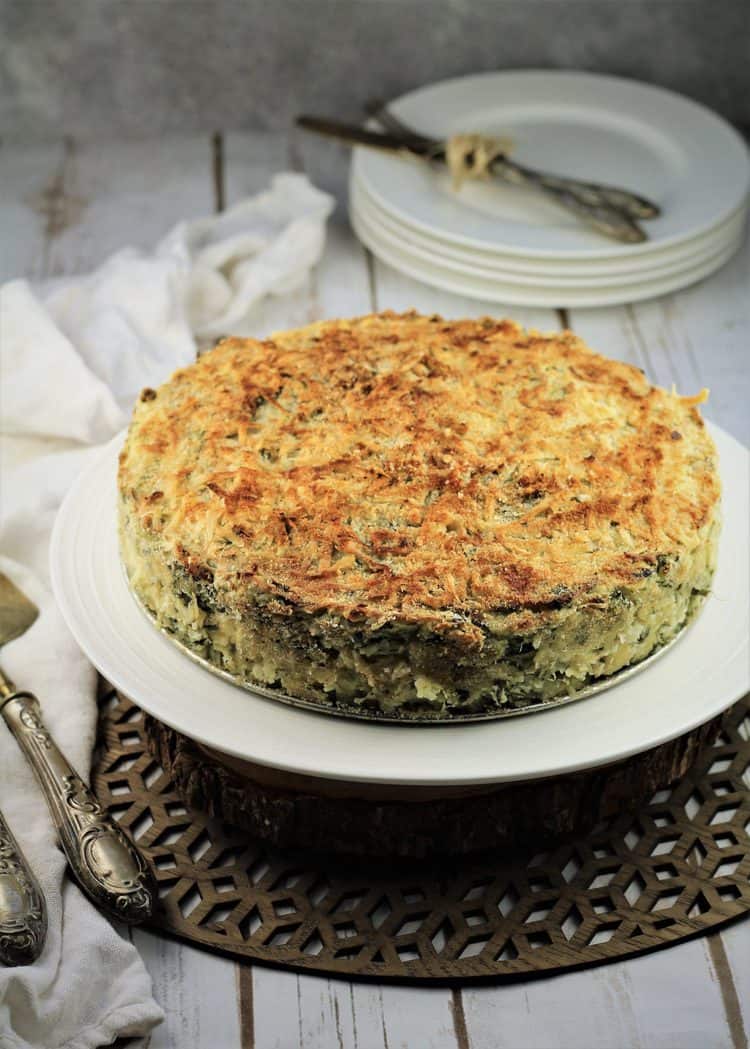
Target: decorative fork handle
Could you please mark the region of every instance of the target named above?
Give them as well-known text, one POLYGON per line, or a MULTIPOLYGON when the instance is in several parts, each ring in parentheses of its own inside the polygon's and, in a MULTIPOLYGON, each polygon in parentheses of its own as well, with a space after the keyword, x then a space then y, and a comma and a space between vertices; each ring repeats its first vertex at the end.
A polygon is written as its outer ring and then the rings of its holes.
POLYGON ((0 812, 0 962, 14 966, 30 964, 36 960, 43 948, 47 929, 47 912, 42 891, 10 829, 0 812))
POLYGON ((152 876, 142 856, 114 820, 108 816, 56 745, 43 723, 38 702, 30 692, 16 691, 2 701, 2 715, 30 763, 38 779, 57 829, 61 845, 76 879, 97 907, 114 919, 128 923, 137 923, 148 919, 153 911, 156 893, 152 876))

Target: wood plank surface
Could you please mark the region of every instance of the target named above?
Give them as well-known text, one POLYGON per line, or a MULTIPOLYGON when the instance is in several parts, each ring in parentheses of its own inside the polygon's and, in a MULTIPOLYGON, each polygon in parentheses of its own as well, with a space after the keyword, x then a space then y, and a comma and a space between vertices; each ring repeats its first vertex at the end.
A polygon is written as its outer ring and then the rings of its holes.
MULTIPOLYGON (((750 1024, 750 919, 717 934, 650 955, 581 972, 505 985, 451 989, 386 986, 315 977, 233 962, 138 929, 132 935, 154 979, 154 991, 168 1017, 150 1038, 151 1049, 351 1049, 492 1049, 496 1047, 664 1049, 746 1046, 750 1024)), ((265 188, 274 172, 299 165, 299 155, 282 134, 237 134, 151 142, 0 147, 0 224, 3 234, 0 280, 22 275, 40 278, 85 271, 125 244, 150 247, 180 218, 203 214, 265 188)), ((750 244, 738 258, 705 283, 655 302, 620 308, 568 312, 570 325, 600 351, 641 365, 653 380, 689 393, 708 385, 712 392, 706 414, 746 443, 750 437, 749 298, 750 244)), ((561 326, 558 311, 498 307, 431 289, 370 258, 340 220, 331 223, 325 256, 291 307, 290 324, 387 308, 441 312, 447 316, 505 313, 530 326, 549 330, 561 326)))
POLYGON ((674 382, 680 391, 689 395, 706 386, 710 391, 710 397, 703 410, 706 417, 717 423, 745 444, 750 443, 750 262, 750 238, 746 238, 743 248, 724 268, 705 281, 672 295, 635 305, 596 310, 572 310, 569 315, 572 327, 600 352, 642 366, 651 380, 668 388, 674 382))
POLYGON ((165 1012, 165 1021, 154 1030, 143 1049, 214 1049, 240 1047, 240 1017, 234 960, 200 951, 183 943, 144 929, 132 929, 132 938, 152 978, 154 996, 165 1012))
POLYGON ((481 301, 431 287, 398 272, 388 265, 376 259, 374 263, 374 292, 377 309, 407 310, 413 308, 427 314, 437 312, 449 318, 472 317, 488 315, 512 318, 526 327, 547 331, 555 331, 561 327, 558 311, 546 308, 521 307, 481 301))
POLYGON ((27 146, 22 149, 4 144, 0 145, 0 184, 2 191, 0 198, 0 281, 4 282, 19 277, 43 277, 47 268, 46 247, 60 221, 59 198, 56 188, 61 182, 65 156, 65 145, 60 142, 27 146))
MULTIPOLYGON (((723 929, 717 936, 709 939, 717 941, 721 950, 717 950, 713 942, 709 944, 713 967, 722 990, 727 1020, 731 1033, 731 1044, 734 1049, 746 1049, 750 1041, 750 918, 744 918, 723 929)), ((745 775, 750 778, 750 771, 745 775)))
POLYGON ((309 1049, 457 1049, 449 990, 442 988, 418 988, 387 986, 310 976, 256 967, 254 971, 255 1049, 293 1049, 296 1045, 309 1049))
POLYGON ((2 279, 25 275, 37 279, 86 272, 123 247, 150 248, 178 221, 214 211, 214 188, 210 170, 211 144, 207 138, 179 138, 165 142, 76 143, 67 141, 57 146, 34 146, 30 150, 0 146, 0 182, 3 192, 3 240, 6 245, 2 262, 2 279), (7 245, 11 237, 14 245, 12 252, 7 245))
POLYGON ((494 988, 467 989, 462 992, 471 1049, 537 1049, 543 1045, 560 1049, 723 1049, 733 1044, 722 1001, 721 991, 704 941, 696 940, 662 951, 592 969, 494 988))

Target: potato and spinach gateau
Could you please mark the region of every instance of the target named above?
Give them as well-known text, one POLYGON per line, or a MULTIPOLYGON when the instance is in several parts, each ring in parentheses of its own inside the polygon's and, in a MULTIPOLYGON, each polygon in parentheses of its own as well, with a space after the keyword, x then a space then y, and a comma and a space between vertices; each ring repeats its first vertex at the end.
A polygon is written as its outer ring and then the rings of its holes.
POLYGON ((638 368, 597 355, 571 332, 541 334, 504 319, 455 320, 388 312, 347 320, 329 320, 260 341, 228 337, 157 390, 142 391, 119 462, 120 549, 132 590, 160 628, 213 665, 242 681, 349 711, 422 719, 524 707, 573 693, 651 655, 681 631, 710 587, 716 556, 720 491, 714 447, 697 407, 704 396, 684 397, 651 385, 638 368))

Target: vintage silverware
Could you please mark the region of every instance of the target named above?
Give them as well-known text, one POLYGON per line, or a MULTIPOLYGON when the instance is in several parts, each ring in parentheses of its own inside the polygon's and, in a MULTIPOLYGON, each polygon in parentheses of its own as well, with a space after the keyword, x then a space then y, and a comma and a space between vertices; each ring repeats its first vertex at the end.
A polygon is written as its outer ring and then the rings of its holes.
MULTIPOLYGON (((647 235, 632 216, 622 208, 622 199, 616 207, 606 195, 626 194, 628 199, 635 196, 615 187, 604 187, 534 171, 510 160, 505 153, 497 153, 492 159, 487 171, 506 182, 531 188, 543 193, 604 235, 625 243, 640 243, 647 239, 647 235)), ((295 123, 303 129, 351 143, 393 152, 406 153, 430 162, 446 163, 448 144, 434 140, 406 135, 390 130, 379 132, 348 123, 302 114, 295 123)), ((648 218, 659 212, 655 205, 643 200, 643 206, 649 210, 648 218)))
MULTIPOLYGON (((136 923, 147 919, 152 913, 156 896, 153 878, 143 857, 115 821, 107 814, 56 745, 43 722, 39 702, 30 692, 17 690, 0 669, 0 712, 37 776, 58 832, 60 842, 69 864, 80 885, 98 907, 112 918, 129 923, 136 923)), ((0 573, 0 646, 25 632, 37 616, 37 609, 7 577, 0 573)))
POLYGON ((43 893, 6 821, 0 812, 0 962, 6 965, 24 965, 32 963, 40 954, 45 941, 47 929, 47 914, 43 893))
MULTIPOLYGON (((582 200, 592 202, 599 201, 621 210, 634 219, 648 219, 658 217, 661 209, 648 199, 623 188, 542 173, 526 167, 522 167, 506 156, 501 176, 515 167, 523 171, 525 176, 546 180, 553 180, 556 184, 565 185, 573 192, 579 193, 582 200)), ((367 113, 381 124, 384 129, 409 141, 419 148, 425 148, 438 155, 444 151, 444 142, 424 135, 402 122, 381 100, 371 100, 366 107, 367 113)))
MULTIPOLYGON (((0 811, 0 961, 7 965, 23 965, 32 963, 40 955, 46 937, 47 925, 46 907, 42 891, 16 840, 0 811)), ((12 619, 5 615, 5 603, 0 599, 0 634, 7 642, 24 632, 37 617, 37 609, 29 603, 12 619)))

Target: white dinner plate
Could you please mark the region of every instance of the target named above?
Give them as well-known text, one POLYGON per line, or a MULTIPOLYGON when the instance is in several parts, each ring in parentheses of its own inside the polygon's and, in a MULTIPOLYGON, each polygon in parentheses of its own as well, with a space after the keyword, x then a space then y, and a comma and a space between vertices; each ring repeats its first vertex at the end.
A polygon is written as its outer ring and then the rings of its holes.
POLYGON ((421 88, 398 99, 391 107, 398 116, 427 134, 442 138, 458 132, 475 131, 511 137, 517 161, 562 175, 625 186, 654 200, 663 210, 659 218, 645 222, 651 239, 640 245, 618 245, 586 227, 555 204, 534 191, 508 186, 495 180, 466 182, 459 192, 453 191, 447 173, 417 160, 361 148, 354 150, 355 174, 378 204, 394 218, 467 247, 549 259, 593 260, 644 256, 716 227, 743 203, 750 187, 750 162, 746 145, 739 134, 715 113, 683 96, 637 81, 587 73, 552 71, 510 71, 462 77, 421 88))
POLYGON ((666 654, 641 673, 597 696, 538 713, 499 721, 449 726, 372 724, 300 710, 254 694, 217 677, 190 660, 146 618, 129 591, 119 559, 116 532, 116 468, 121 434, 73 484, 57 516, 51 543, 51 569, 54 592, 63 616, 82 649, 104 676, 148 712, 192 738, 236 757, 295 773, 373 783, 448 785, 495 783, 543 777, 612 762, 674 738, 724 710, 750 688, 748 641, 748 451, 724 431, 711 427, 719 451, 724 492, 724 522, 714 587, 698 618, 666 654))
POLYGON ((413 253, 405 243, 385 239, 379 229, 374 226, 355 209, 350 212, 351 225, 361 242, 378 257, 401 272, 425 283, 454 293, 489 302, 540 307, 571 307, 585 308, 627 304, 662 296, 703 279, 726 264, 739 249, 744 239, 744 231, 716 254, 659 278, 632 276, 631 280, 613 286, 558 285, 551 282, 522 284, 519 280, 508 281, 495 277, 489 278, 459 270, 435 256, 429 261, 413 253))
POLYGON ((747 201, 715 228, 671 247, 664 247, 646 257, 581 262, 576 260, 548 261, 462 247, 442 238, 425 234, 415 227, 399 221, 381 208, 352 173, 349 193, 350 207, 370 221, 386 239, 395 238, 417 254, 425 253, 429 258, 470 267, 471 272, 492 271, 496 274, 509 274, 528 283, 556 282, 590 285, 622 282, 624 278, 648 274, 662 276, 720 249, 735 238, 745 227, 747 220, 747 201))
POLYGON ((746 222, 746 210, 742 209, 716 231, 699 238, 698 244, 689 251, 683 250, 665 261, 661 257, 640 260, 637 268, 619 272, 604 268, 598 273, 572 275, 562 267, 557 273, 536 274, 520 271, 512 258, 500 261, 466 253, 460 256, 425 238, 420 240, 412 236, 410 231, 398 226, 371 204, 356 185, 350 186, 350 208, 355 220, 360 220, 376 233, 379 240, 397 250, 403 250, 415 259, 431 263, 435 262, 458 274, 548 290, 569 288, 590 291, 597 288, 615 289, 667 278, 688 272, 711 259, 722 257, 730 246, 741 242, 746 222))

